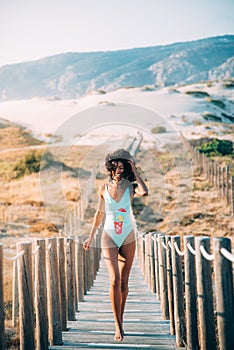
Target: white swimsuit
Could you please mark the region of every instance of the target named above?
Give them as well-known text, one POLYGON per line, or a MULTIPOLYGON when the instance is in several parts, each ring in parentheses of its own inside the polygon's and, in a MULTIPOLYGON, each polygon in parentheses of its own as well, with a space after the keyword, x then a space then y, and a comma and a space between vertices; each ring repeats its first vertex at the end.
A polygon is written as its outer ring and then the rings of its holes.
POLYGON ((122 197, 118 202, 113 199, 109 194, 107 185, 106 184, 105 189, 103 196, 105 201, 105 207, 106 217, 104 226, 104 230, 112 239, 118 248, 120 248, 127 237, 131 232, 133 230, 131 202, 130 191, 129 187, 126 188, 124 193, 122 197))

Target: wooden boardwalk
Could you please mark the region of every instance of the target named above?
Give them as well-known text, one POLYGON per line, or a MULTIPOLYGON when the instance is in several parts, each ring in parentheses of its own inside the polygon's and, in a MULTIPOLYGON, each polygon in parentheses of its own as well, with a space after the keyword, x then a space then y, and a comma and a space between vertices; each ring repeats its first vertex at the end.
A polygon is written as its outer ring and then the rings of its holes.
POLYGON ((145 282, 140 270, 137 259, 135 259, 131 273, 129 285, 130 289, 126 306, 124 323, 125 337, 121 343, 114 341, 114 324, 109 297, 109 279, 104 261, 101 259, 100 268, 93 286, 85 297, 85 301, 79 304, 79 311, 76 315, 77 321, 68 321, 68 331, 63 333, 63 346, 51 346, 50 349, 57 350, 62 349, 66 350, 77 349, 153 349, 163 350, 176 349, 175 340, 174 336, 169 335, 169 321, 162 320, 160 308, 160 304, 149 290, 145 282))

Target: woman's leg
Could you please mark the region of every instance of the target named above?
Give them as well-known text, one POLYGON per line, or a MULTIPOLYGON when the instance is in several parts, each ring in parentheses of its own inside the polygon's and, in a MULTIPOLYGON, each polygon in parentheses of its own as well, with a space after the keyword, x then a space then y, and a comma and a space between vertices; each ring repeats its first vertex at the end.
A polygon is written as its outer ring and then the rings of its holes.
POLYGON ((110 278, 110 296, 112 307, 115 322, 115 326, 116 330, 114 339, 117 341, 122 341, 123 339, 123 334, 121 316, 121 287, 119 270, 118 263, 118 248, 116 247, 106 247, 102 249, 103 255, 104 258, 106 263, 110 278))
POLYGON ((134 258, 135 250, 135 241, 133 241, 129 243, 122 246, 119 250, 119 269, 121 285, 121 322, 123 322, 123 317, 126 301, 128 294, 128 285, 129 275, 131 270, 132 264, 134 258))

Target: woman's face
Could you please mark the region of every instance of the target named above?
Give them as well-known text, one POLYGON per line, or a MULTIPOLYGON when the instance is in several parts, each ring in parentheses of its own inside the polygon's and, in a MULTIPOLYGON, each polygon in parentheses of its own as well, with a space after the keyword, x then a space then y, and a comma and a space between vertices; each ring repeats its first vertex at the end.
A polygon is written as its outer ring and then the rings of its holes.
POLYGON ((116 171, 112 171, 112 178, 115 180, 120 181, 123 176, 125 168, 124 170, 124 164, 120 161, 117 162, 117 166, 115 170, 116 171))

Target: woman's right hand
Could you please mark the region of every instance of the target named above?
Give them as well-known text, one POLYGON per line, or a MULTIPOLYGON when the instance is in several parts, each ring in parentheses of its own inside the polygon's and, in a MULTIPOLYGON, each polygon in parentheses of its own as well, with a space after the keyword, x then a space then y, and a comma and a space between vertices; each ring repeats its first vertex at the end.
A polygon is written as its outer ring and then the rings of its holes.
POLYGON ((91 243, 92 239, 90 237, 86 239, 83 243, 83 247, 85 250, 89 250, 90 248, 91 243))

